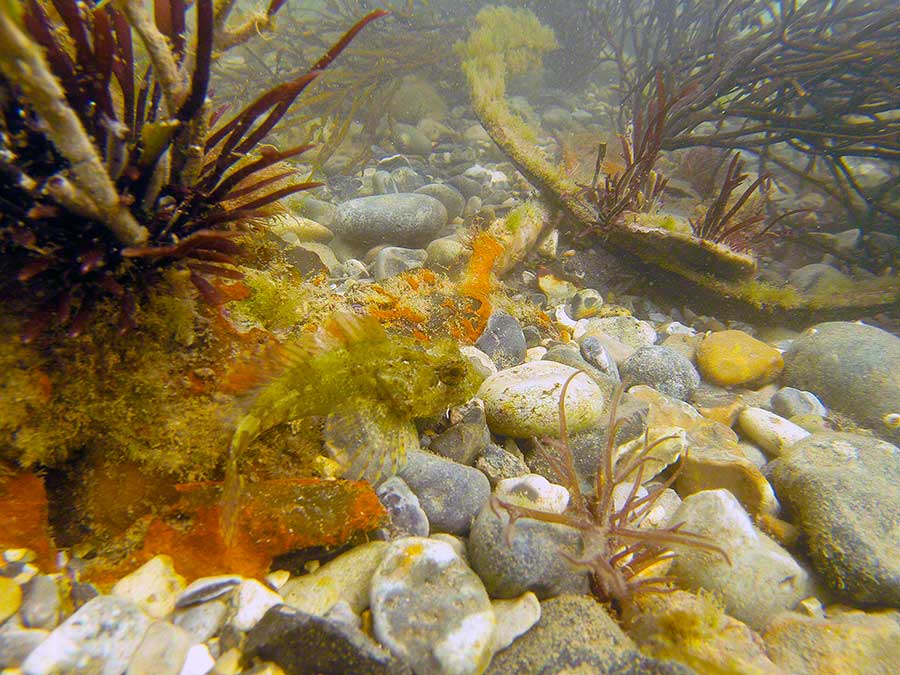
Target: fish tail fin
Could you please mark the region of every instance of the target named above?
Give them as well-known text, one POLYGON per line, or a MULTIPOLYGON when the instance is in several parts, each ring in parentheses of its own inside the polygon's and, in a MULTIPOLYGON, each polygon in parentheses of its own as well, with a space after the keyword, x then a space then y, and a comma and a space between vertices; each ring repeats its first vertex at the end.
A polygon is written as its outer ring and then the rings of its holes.
POLYGON ((224 542, 227 548, 231 547, 235 541, 244 483, 238 468, 238 461, 243 451, 247 447, 258 432, 260 425, 260 419, 253 415, 246 415, 239 423, 230 443, 225 471, 225 475, 221 501, 220 528, 224 542))

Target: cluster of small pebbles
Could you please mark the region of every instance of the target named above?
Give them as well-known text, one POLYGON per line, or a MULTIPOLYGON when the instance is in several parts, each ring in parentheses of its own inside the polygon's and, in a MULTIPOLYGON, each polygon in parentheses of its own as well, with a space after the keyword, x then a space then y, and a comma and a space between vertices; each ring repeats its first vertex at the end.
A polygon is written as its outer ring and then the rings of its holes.
MULTIPOLYGON (((0 675, 92 673, 107 675, 293 675, 321 673, 448 675, 536 673, 890 673, 900 661, 900 613, 893 608, 866 612, 836 605, 900 608, 900 449, 900 339, 861 323, 826 323, 798 335, 785 331, 762 333, 684 312, 667 314, 652 306, 609 307, 598 290, 544 293, 545 311, 569 339, 556 341, 504 312, 494 311, 478 344, 463 349, 485 378, 475 399, 450 411, 442 427, 421 434, 421 450, 411 451, 403 468, 375 486, 390 518, 374 538, 298 575, 276 570, 262 580, 223 575, 186 582, 166 555, 154 558, 101 594, 65 565, 54 575, 38 570, 29 551, 5 551, 0 569, 0 675), (510 528, 508 515, 491 497, 553 515, 564 512, 571 496, 531 439, 559 435, 559 394, 568 380, 565 411, 573 462, 583 491, 589 492, 610 427, 610 401, 625 382, 615 421, 616 458, 654 444, 639 491, 665 480, 680 465, 680 474, 647 517, 646 527, 674 527, 706 537, 728 556, 673 543, 676 556, 667 572, 682 591, 647 604, 625 634, 607 607, 590 599, 589 572, 569 561, 583 554, 582 534, 566 525, 522 517, 510 528), (664 628, 686 622, 705 635, 679 642, 664 628), (849 418, 864 426, 840 431, 849 418)), ((275 230, 294 264, 304 272, 324 269, 336 280, 380 280, 425 264, 449 271, 466 253, 465 225, 507 212, 527 198, 528 188, 464 108, 443 119, 425 117, 392 125, 379 156, 352 181, 339 180, 340 162, 335 160, 328 192, 299 202, 296 223, 275 230)), ((552 131, 590 125, 592 113, 556 102, 537 113, 523 98, 510 104, 552 131)))

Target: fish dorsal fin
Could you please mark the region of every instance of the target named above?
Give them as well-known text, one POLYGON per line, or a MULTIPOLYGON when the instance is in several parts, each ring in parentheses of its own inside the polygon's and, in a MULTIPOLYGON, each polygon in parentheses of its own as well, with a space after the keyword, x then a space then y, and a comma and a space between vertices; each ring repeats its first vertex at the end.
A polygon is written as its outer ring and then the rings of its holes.
POLYGON ((348 311, 336 311, 326 329, 327 333, 336 337, 346 345, 350 345, 369 341, 386 339, 386 334, 380 323, 373 316, 356 314, 348 311))

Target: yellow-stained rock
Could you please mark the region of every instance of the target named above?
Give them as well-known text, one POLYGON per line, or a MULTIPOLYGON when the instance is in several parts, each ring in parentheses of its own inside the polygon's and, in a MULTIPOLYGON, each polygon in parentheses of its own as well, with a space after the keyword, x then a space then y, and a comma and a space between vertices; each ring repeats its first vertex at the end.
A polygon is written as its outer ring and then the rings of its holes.
POLYGON ((22 592, 20 586, 12 579, 4 577, 0 577, 0 624, 17 612, 22 602, 22 592))
POLYGON ((780 506, 770 485, 757 466, 743 456, 738 443, 727 438, 727 432, 735 433, 725 426, 711 421, 704 425, 699 425, 688 432, 689 453, 685 458, 683 469, 675 484, 676 491, 683 497, 704 490, 726 489, 733 494, 752 517, 756 520, 764 516, 773 516, 779 512, 780 506))
POLYGON ((827 618, 814 618, 791 612, 778 615, 769 623, 763 636, 770 658, 782 668, 793 675, 818 675, 828 673, 847 675, 860 675, 872 673, 895 673, 900 660, 900 613, 893 611, 867 613, 857 610, 835 611, 829 607, 827 618))
POLYGON ((704 339, 698 350, 697 357, 698 367, 704 379, 722 386, 761 384, 771 380, 783 369, 783 359, 779 351, 742 331, 734 330, 726 330, 710 334, 704 339))
POLYGON ((701 675, 788 675, 767 657, 764 644, 758 634, 741 622, 725 614, 721 607, 709 596, 679 590, 669 594, 648 594, 638 597, 635 615, 626 627, 626 632, 638 645, 643 653, 659 659, 671 659, 687 665, 701 675))

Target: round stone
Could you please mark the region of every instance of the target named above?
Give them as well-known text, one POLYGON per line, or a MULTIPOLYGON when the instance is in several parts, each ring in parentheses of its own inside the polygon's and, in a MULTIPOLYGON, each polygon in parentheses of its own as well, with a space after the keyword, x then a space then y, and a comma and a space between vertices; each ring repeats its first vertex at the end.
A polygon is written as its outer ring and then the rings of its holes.
POLYGON ((367 246, 386 244, 410 247, 424 246, 446 225, 448 218, 447 210, 441 202, 431 196, 423 194, 398 193, 356 198, 339 204, 331 229, 339 236, 355 244, 367 246))
POLYGON ((742 331, 736 330, 726 330, 713 333, 706 337, 700 345, 697 354, 698 367, 704 379, 721 386, 764 384, 779 374, 783 366, 783 360, 780 352, 776 349, 742 331))
POLYGON ((507 511, 503 507, 493 508, 489 503, 481 511, 472 526, 469 541, 469 554, 472 567, 478 574, 493 598, 512 598, 531 590, 540 598, 554 597, 564 592, 589 593, 589 572, 572 564, 564 556, 574 559, 579 557, 582 545, 579 530, 563 525, 525 517, 518 519, 511 527, 507 511))
MULTIPOLYGON (((518 365, 491 376, 482 383, 477 396, 485 402, 485 410, 489 428, 497 434, 519 438, 554 436, 560 434, 559 399, 563 385, 571 376, 579 372, 570 366, 548 361, 538 361, 518 365)), ((599 423, 603 417, 603 395, 599 386, 589 376, 583 375, 574 378, 569 384, 565 404, 566 419, 569 432, 585 430, 599 423)))

